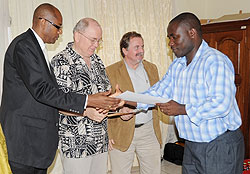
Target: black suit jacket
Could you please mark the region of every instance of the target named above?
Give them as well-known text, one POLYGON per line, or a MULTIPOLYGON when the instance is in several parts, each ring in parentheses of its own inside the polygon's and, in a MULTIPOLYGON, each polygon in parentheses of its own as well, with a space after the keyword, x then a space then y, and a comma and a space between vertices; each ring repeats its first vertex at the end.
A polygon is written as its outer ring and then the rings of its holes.
POLYGON ((56 151, 58 143, 58 109, 79 113, 84 111, 86 96, 70 93, 66 94, 59 90, 55 79, 54 74, 50 74, 44 55, 36 38, 31 29, 16 37, 12 42, 8 48, 5 56, 4 65, 3 90, 0 114, 0 119, 6 139, 9 158, 10 161, 16 162, 22 164, 39 168, 47 168, 53 161, 56 151))

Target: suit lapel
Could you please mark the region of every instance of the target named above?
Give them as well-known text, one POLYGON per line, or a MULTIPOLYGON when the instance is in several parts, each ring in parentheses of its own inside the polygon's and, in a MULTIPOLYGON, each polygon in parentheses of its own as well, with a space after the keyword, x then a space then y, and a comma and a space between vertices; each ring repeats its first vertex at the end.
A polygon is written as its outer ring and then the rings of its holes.
POLYGON ((151 86, 152 86, 158 81, 156 77, 155 78, 155 74, 151 71, 151 68, 150 68, 148 63, 144 60, 143 59, 143 63, 142 61, 145 70, 147 73, 149 79, 150 85, 151 86))
MULTIPOLYGON (((46 71, 46 73, 53 83, 53 84, 57 86, 59 84, 57 84, 55 76, 53 72, 50 72, 49 68, 45 59, 46 59, 42 50, 38 42, 38 41, 35 36, 32 30, 30 29, 28 29, 27 33, 30 35, 32 40, 34 44, 34 49, 35 47, 38 54, 38 56, 41 62, 41 69, 44 71, 46 71)), ((52 68, 51 71, 53 71, 52 68)))
MULTIPOLYGON (((119 79, 122 79, 121 84, 121 86, 124 86, 127 90, 132 91, 134 92, 134 88, 133 87, 132 82, 129 75, 125 64, 123 60, 121 62, 121 66, 119 70, 119 74, 118 78, 120 76, 121 78, 119 79)), ((123 92, 125 92, 124 90, 123 92)))

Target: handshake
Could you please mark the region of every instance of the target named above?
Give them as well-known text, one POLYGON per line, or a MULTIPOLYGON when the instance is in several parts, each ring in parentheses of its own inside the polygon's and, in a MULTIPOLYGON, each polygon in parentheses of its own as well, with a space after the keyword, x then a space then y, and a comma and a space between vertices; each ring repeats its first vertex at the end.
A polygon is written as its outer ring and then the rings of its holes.
POLYGON ((125 101, 117 98, 114 98, 122 93, 118 85, 116 85, 116 89, 114 94, 111 94, 111 90, 110 90, 106 92, 97 93, 92 95, 89 95, 88 98, 87 107, 92 107, 101 109, 106 110, 115 110, 120 107, 122 107, 125 103, 125 101))
MULTIPOLYGON (((111 94, 111 90, 110 90, 106 92, 102 92, 91 95, 88 96, 87 106, 83 114, 79 114, 65 111, 58 111, 62 114, 70 116, 86 116, 93 120, 98 121, 96 122, 101 122, 104 118, 108 116, 109 112, 110 111, 114 111, 120 108, 123 108, 123 106, 125 103, 125 101, 117 98, 114 98, 122 93, 117 84, 116 89, 116 90, 114 94, 111 94)), ((133 114, 128 114, 124 113, 120 115, 127 115, 122 117, 122 118, 126 119, 133 116, 133 114)), ((131 112, 131 110, 125 109, 121 109, 121 111, 127 112, 131 112)), ((115 116, 120 114, 116 113, 115 116)))

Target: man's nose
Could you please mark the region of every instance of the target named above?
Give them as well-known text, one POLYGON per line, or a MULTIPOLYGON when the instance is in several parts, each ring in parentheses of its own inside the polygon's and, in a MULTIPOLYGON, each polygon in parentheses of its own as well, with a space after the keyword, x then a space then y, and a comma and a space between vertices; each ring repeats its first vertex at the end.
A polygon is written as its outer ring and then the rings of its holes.
POLYGON ((60 36, 63 32, 63 31, 62 28, 58 29, 58 33, 60 36))
POLYGON ((174 43, 173 39, 170 38, 169 41, 168 45, 170 46, 170 47, 174 45, 174 43))

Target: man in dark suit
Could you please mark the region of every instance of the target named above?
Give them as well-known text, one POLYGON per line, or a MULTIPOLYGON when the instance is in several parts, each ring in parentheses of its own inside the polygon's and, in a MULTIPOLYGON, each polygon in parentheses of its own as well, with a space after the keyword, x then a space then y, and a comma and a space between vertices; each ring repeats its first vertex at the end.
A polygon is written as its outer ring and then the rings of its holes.
POLYGON ((92 95, 79 95, 71 93, 65 93, 59 90, 53 73, 50 67, 49 61, 47 60, 45 43, 54 44, 62 32, 62 16, 59 10, 50 4, 45 3, 38 6, 34 12, 32 28, 15 38, 10 45, 6 52, 4 66, 3 91, 0 115, 0 119, 6 139, 10 166, 14 174, 46 174, 47 169, 52 162, 56 152, 58 140, 58 109, 82 114, 87 106, 92 107, 96 107, 104 109, 116 109, 120 100, 108 97, 109 92, 105 92, 92 95))

